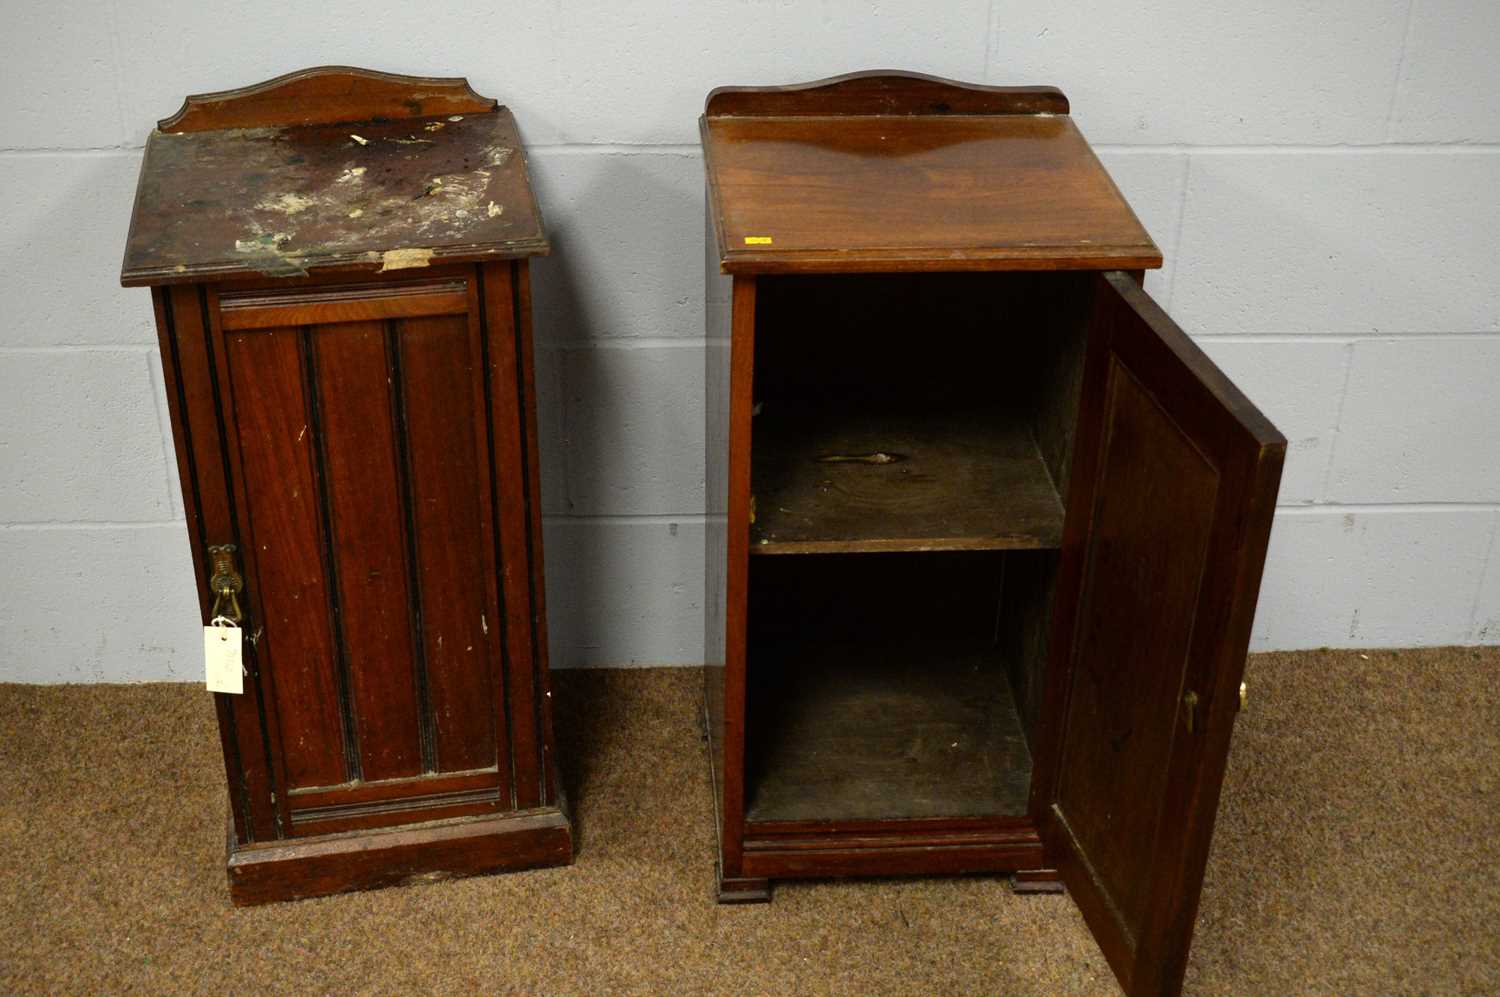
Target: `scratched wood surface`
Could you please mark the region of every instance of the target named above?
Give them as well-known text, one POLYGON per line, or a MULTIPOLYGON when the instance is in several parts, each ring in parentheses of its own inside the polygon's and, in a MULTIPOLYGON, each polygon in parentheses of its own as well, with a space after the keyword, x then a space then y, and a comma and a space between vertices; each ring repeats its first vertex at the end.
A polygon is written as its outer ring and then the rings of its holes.
POLYGON ((232 128, 181 133, 153 132, 148 141, 120 279, 127 286, 258 276, 300 276, 320 267, 381 272, 445 262, 467 262, 545 254, 549 248, 528 179, 524 153, 513 117, 505 107, 490 112, 284 127, 232 128))

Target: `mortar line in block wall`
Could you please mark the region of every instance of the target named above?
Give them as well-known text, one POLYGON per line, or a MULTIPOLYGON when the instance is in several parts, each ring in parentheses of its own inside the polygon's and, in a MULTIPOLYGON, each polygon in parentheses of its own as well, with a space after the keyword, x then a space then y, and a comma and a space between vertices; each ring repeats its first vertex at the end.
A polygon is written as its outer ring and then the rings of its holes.
POLYGON ((108 343, 104 344, 60 344, 56 345, 12 346, 0 345, 0 355, 51 355, 96 352, 153 354, 157 348, 155 344, 145 343, 108 343))
POLYGON ((41 521, 0 523, 0 532, 48 532, 71 531, 141 530, 171 528, 185 528, 185 521, 180 519, 161 521, 41 521))
POLYGON ((1454 513, 1500 511, 1500 502, 1411 502, 1407 503, 1323 503, 1277 506, 1276 515, 1297 515, 1302 516, 1327 515, 1366 514, 1372 515, 1454 513))
POLYGON ((1296 333, 1233 333, 1218 335, 1210 333, 1192 333, 1192 338, 1201 343, 1250 343, 1281 344, 1314 341, 1324 344, 1341 342, 1349 344, 1398 341, 1437 341, 1453 339, 1479 339, 1500 338, 1500 331, 1488 330, 1453 332, 1318 332, 1296 333))
POLYGON ((711 521, 711 517, 700 513, 677 515, 659 514, 605 515, 544 514, 543 522, 547 524, 588 525, 702 525, 711 521))

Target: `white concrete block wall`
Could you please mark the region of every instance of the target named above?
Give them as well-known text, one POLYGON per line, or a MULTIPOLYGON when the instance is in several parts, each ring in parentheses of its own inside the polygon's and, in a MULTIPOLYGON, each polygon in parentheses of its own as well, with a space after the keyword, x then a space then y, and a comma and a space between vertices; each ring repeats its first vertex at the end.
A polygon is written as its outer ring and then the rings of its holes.
POLYGON ((0 681, 191 679, 199 669, 194 597, 147 295, 116 283, 143 138, 187 93, 243 85, 310 64, 346 63, 411 73, 468 76, 478 90, 509 103, 521 123, 556 254, 535 267, 553 659, 557 665, 693 664, 701 657, 703 214, 696 122, 704 94, 715 84, 796 82, 860 68, 899 66, 975 81, 1056 83, 1070 95, 1077 119, 1168 258, 1146 285, 1287 433, 1291 448, 1253 642, 1258 649, 1500 642, 1500 196, 1500 7, 1461 0, 1343 0, 1208 7, 1186 0, 1051 7, 1001 0, 932 4, 870 0, 613 4, 545 1, 414 6, 383 0, 259 7, 87 0, 81 7, 23 3, 0 40, 0 416, 0 681))

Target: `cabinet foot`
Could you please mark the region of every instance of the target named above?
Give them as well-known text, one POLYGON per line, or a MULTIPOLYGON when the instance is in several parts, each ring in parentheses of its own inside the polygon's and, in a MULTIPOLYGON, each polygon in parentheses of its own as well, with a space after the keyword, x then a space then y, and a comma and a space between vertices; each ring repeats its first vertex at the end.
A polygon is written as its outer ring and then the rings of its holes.
POLYGON ((1010 875, 1010 882, 1013 892, 1017 894, 1062 894, 1066 889, 1055 869, 1032 869, 1030 870, 1017 870, 1010 875))
POLYGON ((771 892, 769 880, 765 878, 725 878, 720 871, 716 868, 716 901, 722 904, 765 903, 771 899, 771 892))

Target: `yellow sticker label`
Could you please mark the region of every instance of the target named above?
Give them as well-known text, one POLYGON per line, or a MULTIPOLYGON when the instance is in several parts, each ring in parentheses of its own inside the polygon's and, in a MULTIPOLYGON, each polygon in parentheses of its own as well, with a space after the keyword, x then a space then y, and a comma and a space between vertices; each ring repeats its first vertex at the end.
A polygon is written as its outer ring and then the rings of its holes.
POLYGON ((745 236, 743 242, 747 245, 769 245, 773 244, 773 238, 769 236, 745 236))

